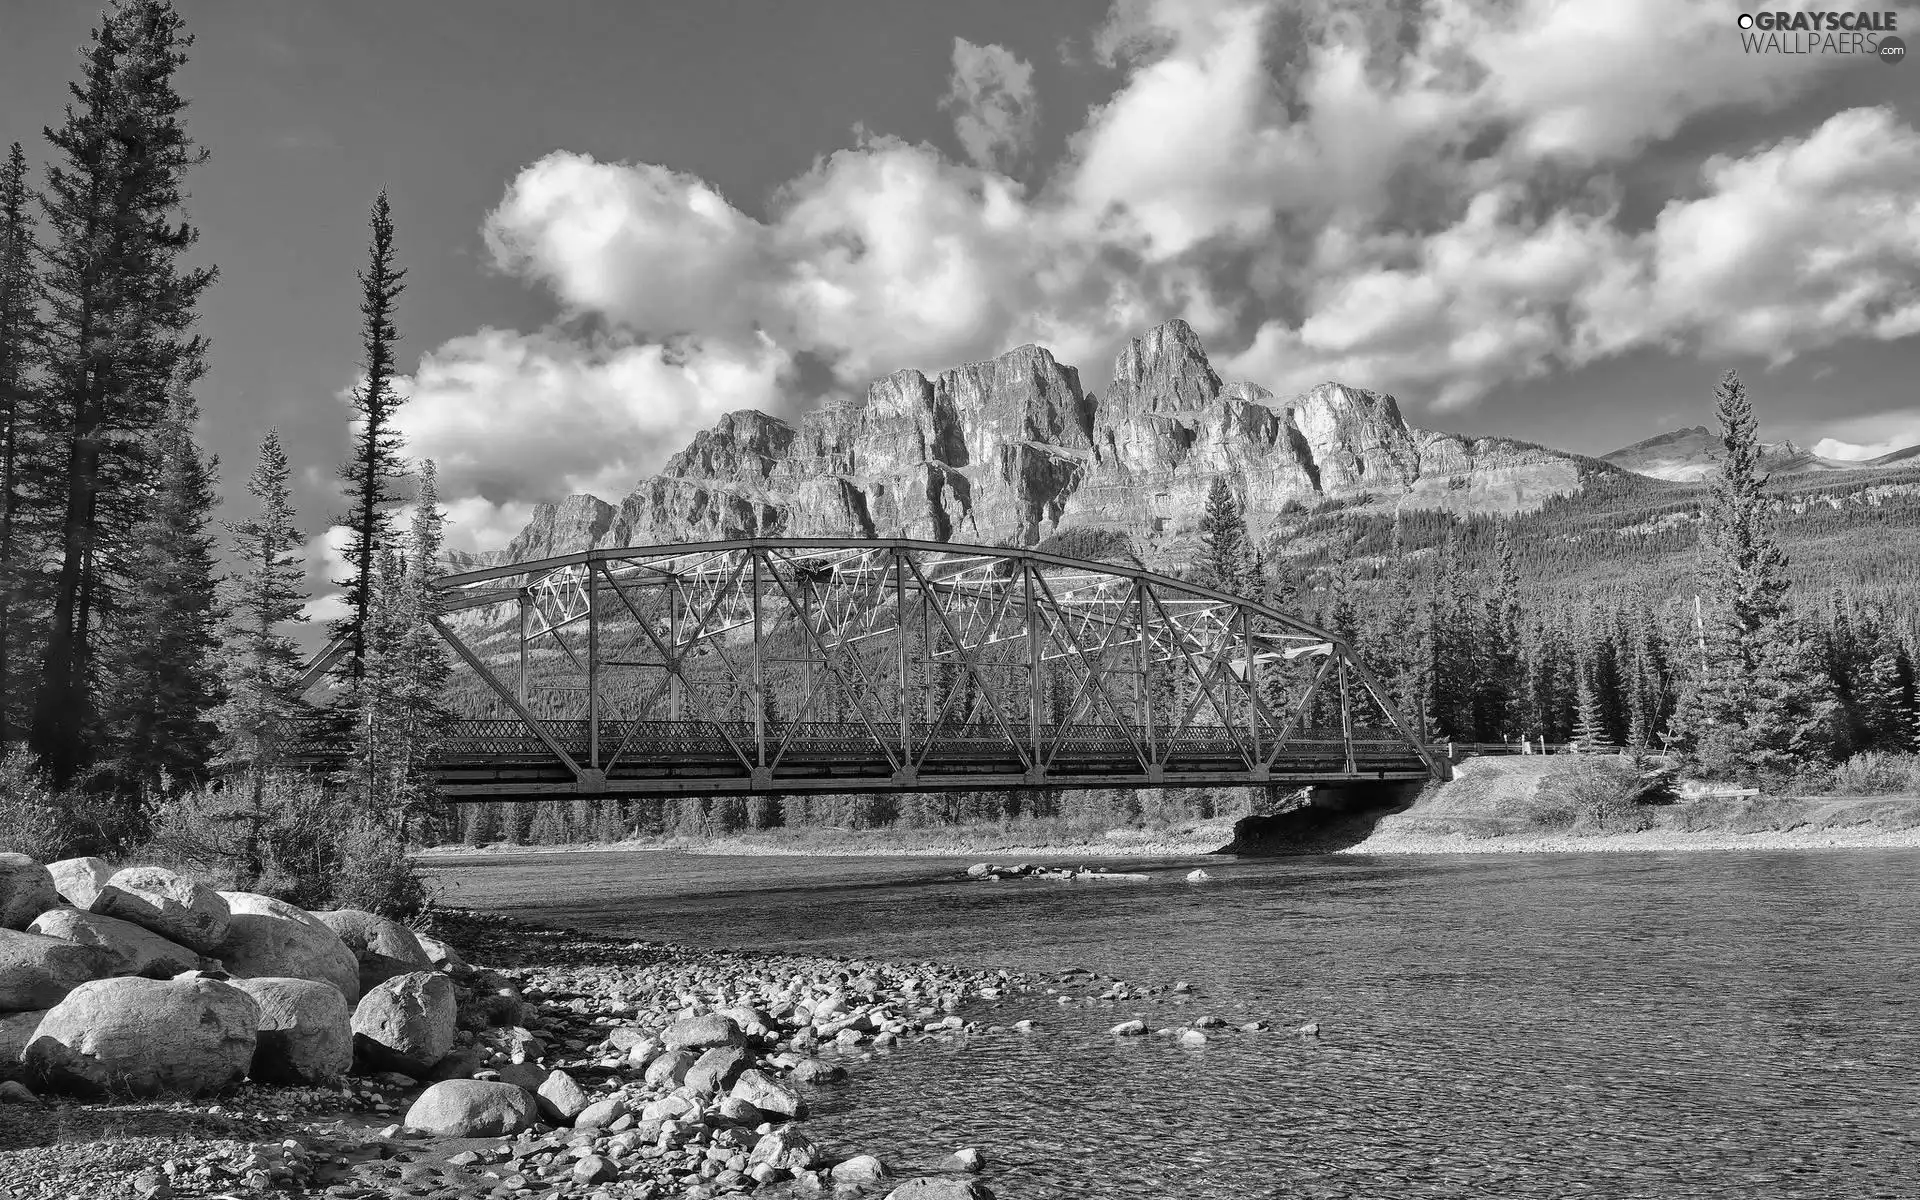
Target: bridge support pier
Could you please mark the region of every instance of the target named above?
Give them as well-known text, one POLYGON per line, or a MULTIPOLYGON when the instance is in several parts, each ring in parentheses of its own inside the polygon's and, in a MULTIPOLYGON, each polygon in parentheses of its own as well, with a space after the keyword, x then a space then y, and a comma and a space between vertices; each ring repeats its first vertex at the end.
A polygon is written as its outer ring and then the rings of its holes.
POLYGON ((1309 791, 1307 804, 1279 814, 1247 817, 1236 822, 1233 841, 1220 852, 1255 856, 1327 853, 1362 841, 1384 815, 1409 807, 1424 785, 1421 781, 1346 783, 1314 786, 1309 791))

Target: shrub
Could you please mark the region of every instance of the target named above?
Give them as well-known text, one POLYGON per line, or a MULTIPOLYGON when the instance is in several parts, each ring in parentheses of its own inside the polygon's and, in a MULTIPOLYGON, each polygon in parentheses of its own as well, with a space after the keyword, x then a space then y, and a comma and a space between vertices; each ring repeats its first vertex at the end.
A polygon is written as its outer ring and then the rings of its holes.
POLYGON ((44 862, 67 857, 76 834, 67 798, 51 790, 31 766, 26 754, 15 752, 0 759, 0 846, 44 862))
POLYGON ((428 905, 429 895, 407 854, 404 839, 380 823, 358 813, 350 818, 338 841, 338 867, 333 881, 332 898, 341 907, 356 908, 394 918, 405 918, 417 914, 428 905))
POLYGON ((1646 806, 1669 796, 1671 776, 1665 769, 1638 770, 1629 758, 1606 755, 1585 756, 1569 770, 1543 780, 1533 809, 1543 817, 1571 826, 1609 832, 1633 831, 1647 828, 1653 823, 1646 806))
POLYGON ((1856 754, 1833 769, 1831 786, 1834 794, 1856 796, 1894 795, 1913 790, 1920 771, 1920 756, 1869 751, 1856 754))

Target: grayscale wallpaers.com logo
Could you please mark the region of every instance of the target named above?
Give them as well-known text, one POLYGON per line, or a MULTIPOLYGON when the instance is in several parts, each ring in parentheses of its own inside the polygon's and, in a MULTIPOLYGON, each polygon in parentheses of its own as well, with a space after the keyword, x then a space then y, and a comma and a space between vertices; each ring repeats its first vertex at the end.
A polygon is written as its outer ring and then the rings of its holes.
POLYGON ((1868 12, 1762 12, 1740 15, 1737 21, 1745 51, 1750 54, 1855 54, 1876 58, 1885 63, 1902 62, 1907 51, 1903 40, 1895 35, 1897 15, 1894 11, 1868 12))

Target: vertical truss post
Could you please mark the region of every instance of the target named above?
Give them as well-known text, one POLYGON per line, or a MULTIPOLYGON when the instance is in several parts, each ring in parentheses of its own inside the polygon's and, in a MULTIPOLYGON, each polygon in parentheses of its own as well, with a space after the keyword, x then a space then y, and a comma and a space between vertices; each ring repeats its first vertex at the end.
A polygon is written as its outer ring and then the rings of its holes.
POLYGON ((1351 698, 1349 683, 1348 660, 1344 646, 1340 653, 1338 680, 1343 739, 1347 774, 1356 774, 1353 741, 1351 698))
POLYGON ((682 720, 682 694, 683 684, 679 654, 680 623, 679 618, 679 599, 680 581, 678 576, 671 576, 665 584, 668 604, 668 632, 667 645, 672 655, 664 661, 668 671, 669 720, 676 722, 682 720))
POLYGON ((756 768, 765 769, 767 764, 765 717, 765 689, 763 661, 761 598, 761 577, 762 555, 758 549, 749 549, 751 572, 751 608, 752 616, 753 682, 752 697, 756 768))
POLYGON ((1135 588, 1139 632, 1138 655, 1140 677, 1142 722, 1148 751, 1150 768, 1161 765, 1162 757, 1158 746, 1153 706, 1152 665, 1153 660, 1149 645, 1149 612, 1145 581, 1136 581, 1135 588))
POLYGON ((596 573, 590 564, 586 569, 584 585, 587 609, 588 642, 587 681, 588 766, 597 770, 600 762, 599 747, 600 732, 598 678, 599 667, 597 582, 596 573))
MULTIPOLYGON (((1024 594, 1023 614, 1025 618, 1029 673, 1028 717, 1032 761, 1038 765, 1044 761, 1041 754, 1041 722, 1042 652, 1039 623, 1035 603, 1033 572, 1035 568, 1031 562, 1023 561, 1021 565, 1024 594)), ((1057 746, 1064 731, 1056 731, 1055 741, 1057 746)))
POLYGON ((1244 690, 1244 705, 1246 724, 1252 758, 1260 762, 1259 733, 1255 699, 1255 650, 1251 627, 1251 617, 1248 608, 1241 606, 1237 610, 1240 620, 1240 635, 1244 657, 1244 664, 1241 679, 1244 690))
POLYGON ((532 602, 529 589, 523 588, 517 597, 518 623, 518 641, 516 694, 519 704, 523 707, 527 705, 529 690, 529 625, 532 602))
POLYGON ((896 666, 898 674, 899 714, 899 733, 901 745, 901 762, 914 763, 911 742, 911 724, 909 676, 908 628, 905 578, 906 571, 902 558, 906 551, 896 547, 892 552, 896 613, 896 666))

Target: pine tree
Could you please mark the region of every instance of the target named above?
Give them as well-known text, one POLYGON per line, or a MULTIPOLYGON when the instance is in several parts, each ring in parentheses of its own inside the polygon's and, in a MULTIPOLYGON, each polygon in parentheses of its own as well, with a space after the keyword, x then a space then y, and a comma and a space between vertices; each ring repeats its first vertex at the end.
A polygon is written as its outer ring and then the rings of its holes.
POLYGON ((36 359, 37 287, 33 264, 35 246, 26 163, 20 143, 14 141, 0 173, 0 755, 20 736, 23 707, 22 669, 32 651, 30 632, 34 625, 27 604, 34 575, 26 566, 29 559, 23 474, 27 459, 35 454, 29 383, 36 359))
POLYGON ((1707 558, 1701 587, 1708 601, 1703 619, 1705 650, 1671 723, 1673 747, 1703 771, 1743 775, 1787 771, 1831 749, 1836 706, 1809 641, 1787 604, 1786 557, 1771 537, 1755 418, 1738 374, 1729 370, 1715 392, 1724 453, 1702 539, 1707 558))
POLYGON ((55 152, 42 202, 48 231, 42 287, 47 304, 41 328, 44 382, 34 406, 34 423, 44 441, 35 454, 34 502, 48 525, 51 556, 60 564, 52 583, 29 743, 55 787, 65 787, 100 751, 97 644, 125 581, 123 553, 157 473, 151 434, 167 412, 170 389, 203 354, 199 340, 191 335, 197 301, 214 277, 213 269, 181 270, 178 259, 197 241, 197 230, 179 219, 185 173, 205 158, 187 134, 174 78, 192 41, 169 0, 115 0, 93 32, 62 128, 46 132, 55 152))
POLYGON ((300 672, 301 655, 287 628, 307 620, 301 610, 305 599, 303 545, 289 493, 289 464, 275 430, 262 439, 259 461, 247 485, 259 508, 250 520, 225 526, 231 537, 231 558, 240 568, 226 580, 226 616, 220 668, 227 699, 216 715, 225 759, 248 764, 247 786, 256 807, 261 803, 267 775, 276 766, 288 734, 288 723, 305 709, 291 693, 300 672))
POLYGON ((1249 595, 1252 582, 1252 548, 1242 510, 1225 478, 1217 476, 1211 486, 1199 526, 1202 550, 1199 568, 1204 582, 1217 589, 1236 595, 1249 595))
POLYGON ((1582 750, 1590 750, 1611 745, 1598 695, 1589 681, 1587 671, 1576 667, 1578 681, 1576 687, 1576 717, 1572 740, 1582 750))
POLYGON ((423 464, 405 556, 389 548, 382 553, 366 629, 366 663, 358 691, 357 736, 352 772, 360 803, 396 836, 417 830, 418 819, 429 811, 439 792, 433 762, 452 719, 444 700, 451 668, 438 633, 429 619, 435 615, 430 583, 441 556, 443 519, 438 504, 433 463, 423 464))
POLYGON ((133 801, 198 782, 212 757, 217 733, 210 714, 222 697, 213 657, 218 643, 214 539, 208 530, 213 504, 213 461, 198 448, 193 433, 196 411, 182 386, 167 417, 151 440, 160 475, 144 516, 132 529, 113 640, 104 653, 106 777, 122 800, 133 801))
POLYGON ((406 476, 402 436, 394 421, 404 398, 394 391, 395 347, 400 339, 393 312, 404 285, 405 270, 397 266, 393 224, 387 195, 383 190, 375 201, 370 218, 369 266, 358 274, 361 290, 363 380, 350 397, 356 414, 351 458, 338 471, 350 509, 336 520, 348 530, 346 554, 351 573, 339 582, 348 612, 329 630, 335 638, 345 639, 347 651, 337 671, 348 687, 347 703, 356 703, 352 694, 365 674, 369 632, 382 552, 392 544, 392 515, 402 500, 396 485, 406 476))

